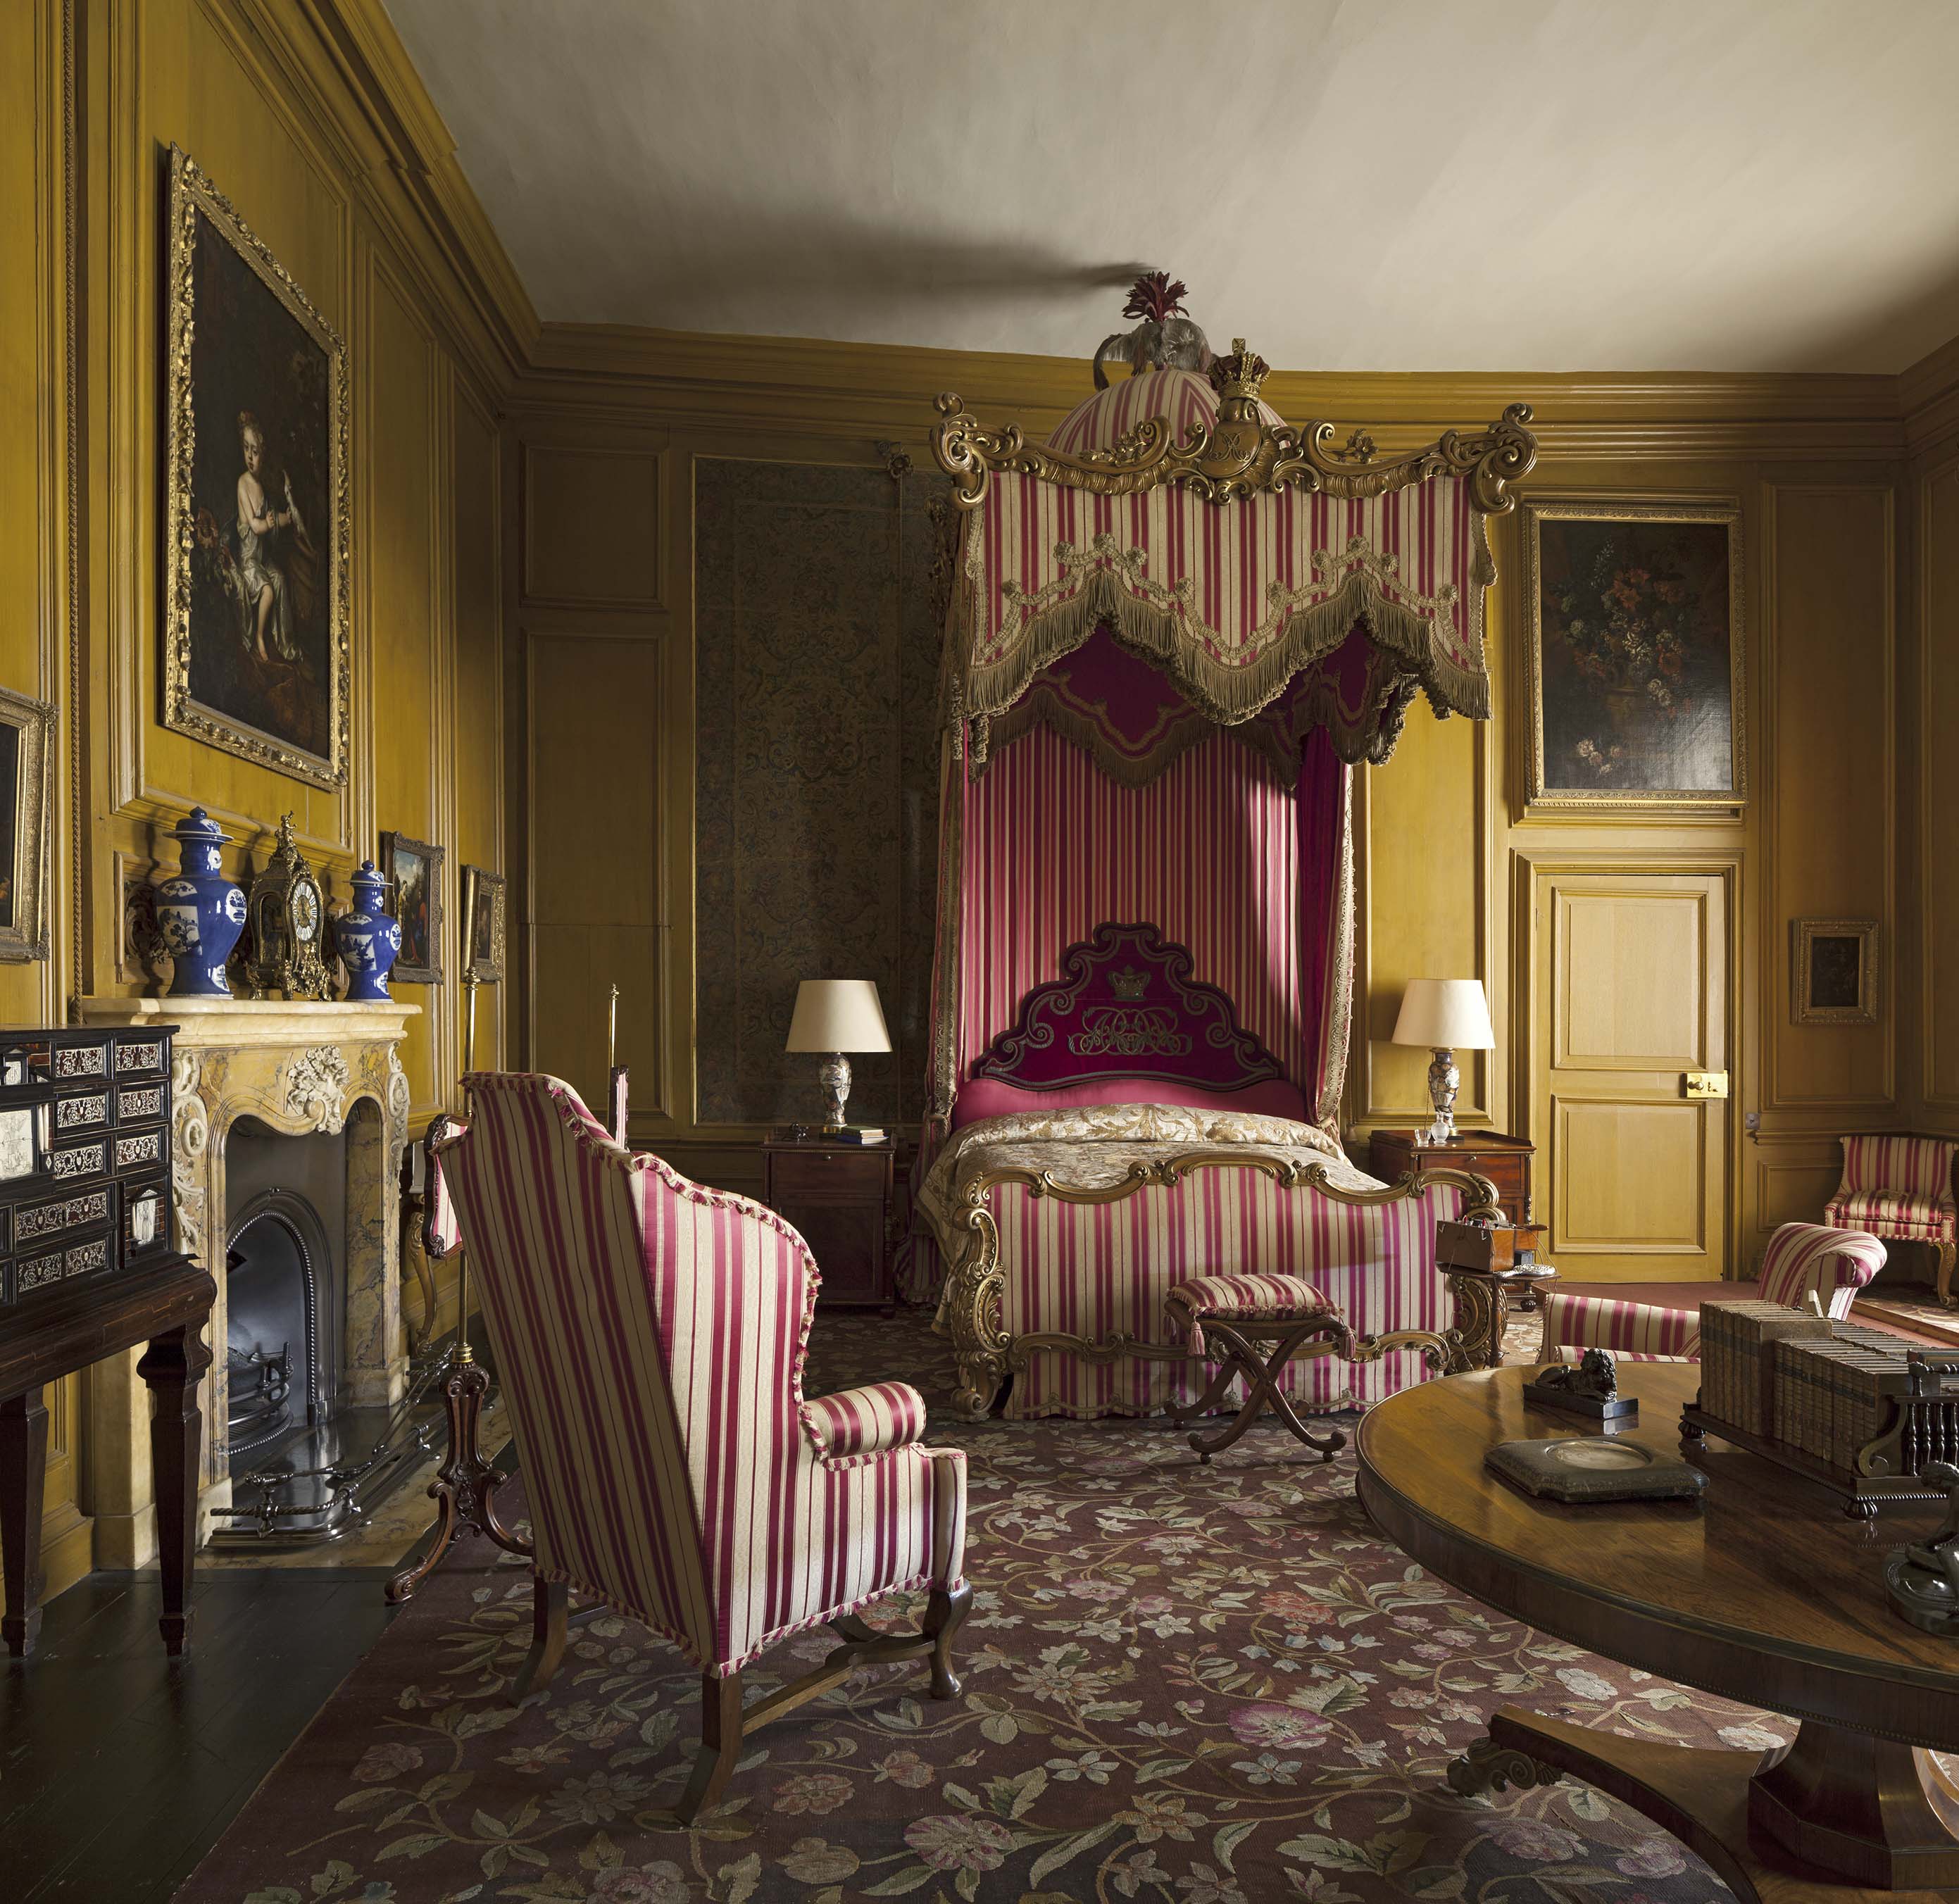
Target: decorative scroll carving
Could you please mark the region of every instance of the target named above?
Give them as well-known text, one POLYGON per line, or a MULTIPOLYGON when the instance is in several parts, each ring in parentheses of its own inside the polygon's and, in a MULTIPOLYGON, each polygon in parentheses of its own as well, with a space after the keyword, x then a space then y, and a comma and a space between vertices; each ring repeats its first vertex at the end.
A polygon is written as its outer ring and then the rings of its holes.
POLYGON ((210 1261, 207 1251, 207 1173, 205 1156, 209 1143, 209 1113, 199 1091, 202 1066, 196 1053, 179 1049, 174 1055, 172 1070, 173 1100, 172 1188, 178 1249, 202 1261, 210 1261))
POLYGON ((316 1131, 333 1134, 342 1131, 345 1123, 347 1094, 352 1079, 346 1059, 335 1046, 322 1046, 309 1049, 284 1069, 284 1106, 289 1113, 316 1131))
POLYGON ((1532 468, 1537 454, 1529 405, 1512 405, 1488 429, 1475 433, 1447 431, 1436 443, 1399 456, 1377 459, 1373 440, 1357 430, 1343 449, 1329 449, 1336 427, 1324 421, 1300 428, 1267 423, 1254 407, 1250 417, 1227 415, 1228 399, 1214 424, 1195 425, 1178 442, 1166 419, 1149 418, 1108 447, 1075 455, 1028 443, 1018 424, 990 430, 967 411, 955 392, 936 399, 941 420, 930 436, 935 459, 952 480, 954 506, 969 511, 983 503, 994 471, 1012 471, 1097 495, 1133 494, 1178 481, 1214 503, 1287 487, 1346 499, 1376 496, 1445 474, 1464 477, 1475 507, 1488 514, 1507 513, 1515 506, 1507 487, 1532 468))
POLYGON ((1240 1027, 1233 1001, 1218 988, 1192 979, 1192 959, 1186 947, 1165 941, 1153 924, 1105 922, 1061 955, 1062 979, 1035 988, 1025 996, 1014 1027, 1001 1034, 972 1066, 972 1074, 1040 1090, 1108 1079, 1157 1079, 1227 1092, 1287 1076, 1284 1067, 1253 1033, 1240 1027))

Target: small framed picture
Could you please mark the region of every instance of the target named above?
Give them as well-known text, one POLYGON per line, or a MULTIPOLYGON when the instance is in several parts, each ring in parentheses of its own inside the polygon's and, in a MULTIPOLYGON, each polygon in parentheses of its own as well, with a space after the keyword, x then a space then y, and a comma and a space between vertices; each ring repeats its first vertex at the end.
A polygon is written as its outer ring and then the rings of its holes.
POLYGON ((402 946, 390 976, 392 982, 434 985, 441 984, 441 872, 444 849, 392 831, 380 834, 380 871, 386 882, 391 912, 402 927, 402 946))
POLYGON ((0 960, 24 963, 49 957, 47 832, 51 803, 55 709, 52 704, 0 689, 0 960))
POLYGON ((468 976, 481 982, 500 982, 503 976, 505 953, 505 880, 502 875, 466 864, 462 869, 465 912, 465 969, 468 976))
POLYGON ((1876 922, 1806 919, 1794 922, 1792 988, 1793 1017, 1798 1023, 1874 1023, 1876 1020, 1876 922))

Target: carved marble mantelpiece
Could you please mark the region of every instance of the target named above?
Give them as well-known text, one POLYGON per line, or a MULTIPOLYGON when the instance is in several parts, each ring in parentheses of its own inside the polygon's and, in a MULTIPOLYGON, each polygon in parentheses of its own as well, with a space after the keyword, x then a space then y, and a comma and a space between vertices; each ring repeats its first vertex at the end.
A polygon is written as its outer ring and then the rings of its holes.
MULTIPOLYGON (((208 1534, 213 1511, 230 1503, 230 1467, 223 1430, 227 1418, 225 1242, 227 1138, 240 1118, 250 1117, 280 1134, 346 1133, 345 1315, 340 1372, 351 1406, 387 1406, 402 1395, 408 1363, 401 1322, 396 1185, 407 1136, 411 1091, 398 1054, 407 1022, 421 1008, 405 1002, 330 1003, 103 996, 79 1001, 81 1021, 120 1025, 174 1023, 173 1181, 177 1246, 211 1269, 219 1287, 208 1334, 214 1357, 201 1396, 207 1432, 200 1491, 200 1538, 208 1534)), ((98 1374, 90 1409, 98 1565, 140 1566, 154 1549, 144 1392, 130 1370, 98 1374)))

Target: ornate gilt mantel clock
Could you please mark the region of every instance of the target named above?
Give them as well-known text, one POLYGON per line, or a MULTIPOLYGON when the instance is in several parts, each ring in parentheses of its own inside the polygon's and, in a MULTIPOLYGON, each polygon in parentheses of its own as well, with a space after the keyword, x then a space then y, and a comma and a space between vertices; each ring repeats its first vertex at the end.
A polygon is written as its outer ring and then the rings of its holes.
POLYGON ((265 998, 276 992, 289 1000, 325 1000, 328 995, 328 973, 321 949, 326 925, 325 899, 321 884, 294 839, 291 813, 281 818, 277 847, 265 868, 254 879, 247 907, 252 954, 246 969, 254 998, 265 998))

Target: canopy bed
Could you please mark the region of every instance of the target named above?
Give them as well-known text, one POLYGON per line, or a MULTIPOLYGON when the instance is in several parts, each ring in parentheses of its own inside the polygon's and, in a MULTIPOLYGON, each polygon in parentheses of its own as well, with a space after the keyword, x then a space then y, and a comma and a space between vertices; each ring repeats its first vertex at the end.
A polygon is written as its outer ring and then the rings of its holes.
POLYGON ((908 1293, 938 1302, 960 1366, 959 1405, 976 1415, 1004 1398, 1008 1415, 1135 1414, 1189 1405, 1205 1388, 1204 1366, 1163 1312, 1164 1294, 1186 1274, 1267 1272, 1310 1277, 1365 1331, 1355 1360, 1297 1363, 1287 1372, 1291 1398, 1318 1409, 1373 1401, 1420 1376, 1405 1332, 1444 1327, 1435 1222, 1494 1203, 1487 1182, 1447 1170, 1383 1186, 1348 1163, 1338 1140, 1353 975, 1352 766, 1388 759, 1417 690, 1440 716, 1488 717, 1482 597, 1494 573, 1484 526, 1535 455, 1522 405, 1488 430, 1383 459, 1363 435, 1332 448, 1331 425, 1294 430, 1259 397, 1267 367, 1240 341, 1208 370, 1147 367, 1081 404, 1041 449, 1014 427, 990 430, 944 395, 932 445, 962 514, 941 671, 945 722, 927 1122, 908 1293))

